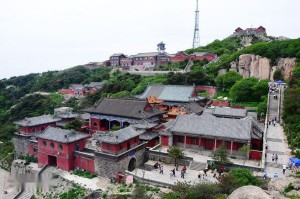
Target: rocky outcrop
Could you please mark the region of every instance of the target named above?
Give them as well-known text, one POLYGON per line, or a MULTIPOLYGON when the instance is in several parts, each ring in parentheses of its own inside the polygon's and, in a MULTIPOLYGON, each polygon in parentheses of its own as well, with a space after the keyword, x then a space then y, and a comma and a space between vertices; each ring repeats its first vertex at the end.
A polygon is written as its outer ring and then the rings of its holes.
POLYGON ((288 79, 291 75, 293 69, 295 68, 296 64, 296 58, 279 58, 274 66, 271 64, 271 60, 267 58, 259 56, 259 55, 248 54, 244 54, 239 56, 239 60, 231 62, 231 70, 234 70, 241 74, 244 78, 250 77, 254 77, 258 79, 264 79, 273 80, 273 75, 276 70, 281 70, 283 75, 284 79, 288 79))
POLYGON ((283 194, 290 195, 299 195, 300 197, 300 179, 292 177, 287 177, 285 178, 273 179, 269 182, 268 186, 268 190, 270 193, 270 194, 274 195, 274 193, 278 193, 278 192, 283 195, 283 194), (285 187, 287 187, 291 182, 292 186, 293 184, 294 190, 291 191, 287 193, 284 192, 285 187))
POLYGON ((288 79, 291 76, 292 72, 296 65, 296 58, 279 58, 277 61, 277 62, 276 66, 273 66, 272 69, 272 73, 271 77, 273 77, 273 72, 274 74, 275 70, 281 70, 283 75, 284 79, 288 79))
POLYGON ((250 185, 248 186, 244 186, 239 188, 232 192, 230 196, 227 198, 232 199, 271 199, 271 198, 265 191, 260 188, 255 186, 250 185))

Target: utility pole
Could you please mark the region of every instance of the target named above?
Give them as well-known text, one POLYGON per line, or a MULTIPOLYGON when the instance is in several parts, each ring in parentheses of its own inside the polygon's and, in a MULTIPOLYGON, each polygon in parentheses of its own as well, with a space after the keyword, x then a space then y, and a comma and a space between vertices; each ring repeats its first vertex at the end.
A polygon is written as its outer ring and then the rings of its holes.
POLYGON ((199 15, 198 4, 198 0, 197 1, 195 15, 195 25, 194 30, 193 45, 193 49, 194 49, 200 46, 200 41, 199 26, 199 15))

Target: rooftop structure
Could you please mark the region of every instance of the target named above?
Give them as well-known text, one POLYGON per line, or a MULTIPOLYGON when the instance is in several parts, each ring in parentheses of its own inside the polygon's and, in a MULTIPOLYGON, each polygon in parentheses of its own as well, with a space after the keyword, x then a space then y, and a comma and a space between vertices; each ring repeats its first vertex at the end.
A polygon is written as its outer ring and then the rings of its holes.
POLYGON ((45 124, 56 122, 60 121, 61 119, 62 118, 58 118, 51 115, 43 115, 41 116, 33 117, 29 118, 25 118, 22 120, 14 121, 14 124, 24 127, 28 127, 40 125, 45 124))
POLYGON ((150 97, 151 96, 155 96, 157 99, 166 101, 183 102, 189 102, 193 96, 195 91, 195 87, 193 86, 172 85, 171 85, 149 85, 146 89, 143 94, 136 96, 137 98, 142 99, 146 99, 150 97))
POLYGON ((97 106, 88 108, 83 110, 83 111, 96 114, 100 114, 116 116, 131 118, 140 119, 150 118, 156 116, 161 115, 163 112, 159 110, 155 109, 152 108, 145 100, 129 99, 120 99, 108 98, 104 98, 97 106))
POLYGON ((43 139, 53 141, 61 143, 70 143, 87 138, 89 135, 81 133, 75 131, 60 129, 61 128, 48 127, 44 132, 35 134, 35 136, 38 140, 39 138, 43 139))
POLYGON ((124 128, 114 132, 104 135, 99 138, 99 141, 112 144, 118 144, 129 140, 135 137, 140 135, 140 133, 136 131, 133 127, 129 126, 129 127, 124 128))

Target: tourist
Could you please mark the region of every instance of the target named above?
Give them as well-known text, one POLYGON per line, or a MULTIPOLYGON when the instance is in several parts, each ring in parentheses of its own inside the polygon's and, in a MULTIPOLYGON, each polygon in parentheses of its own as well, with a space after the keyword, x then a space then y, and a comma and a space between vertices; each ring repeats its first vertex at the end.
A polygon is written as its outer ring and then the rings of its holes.
POLYGON ((176 171, 178 171, 178 169, 179 165, 177 163, 176 165, 176 171))
POLYGON ((267 177, 267 172, 264 172, 263 175, 263 179, 266 179, 267 177))
POLYGON ((265 160, 267 157, 267 153, 265 153, 265 160))
POLYGON ((181 178, 185 179, 184 178, 184 175, 185 173, 183 169, 181 171, 181 178))
POLYGON ((273 153, 272 158, 272 162, 274 162, 275 156, 273 153))
POLYGON ((274 173, 274 178, 278 178, 279 176, 277 172, 274 173))
POLYGON ((284 175, 286 170, 286 165, 284 164, 282 165, 283 173, 284 175))
POLYGON ((184 171, 185 174, 187 169, 185 165, 182 170, 184 171))
POLYGON ((206 168, 203 170, 205 175, 206 177, 207 175, 208 168, 206 168))
POLYGON ((217 170, 216 168, 213 172, 213 177, 216 178, 217 170))
POLYGON ((160 174, 163 174, 163 166, 161 166, 160 169, 160 174))
POLYGON ((274 127, 276 125, 276 121, 274 119, 273 124, 274 127))
POLYGON ((278 155, 276 153, 275 158, 275 163, 278 163, 278 155))

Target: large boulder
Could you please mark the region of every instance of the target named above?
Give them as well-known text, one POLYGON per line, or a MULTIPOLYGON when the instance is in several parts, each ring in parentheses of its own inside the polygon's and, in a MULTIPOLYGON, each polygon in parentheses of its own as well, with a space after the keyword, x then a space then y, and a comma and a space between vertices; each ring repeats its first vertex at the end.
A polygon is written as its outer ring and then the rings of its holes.
POLYGON ((233 192, 231 194, 228 198, 231 199, 271 199, 271 198, 265 191, 258 187, 250 185, 246 186, 244 186, 237 189, 233 192))
POLYGON ((284 192, 285 187, 287 187, 290 183, 294 186, 295 190, 299 190, 300 188, 300 179, 292 177, 288 177, 284 178, 272 179, 271 180, 268 185, 268 191, 279 191, 282 195, 284 192))
POLYGON ((259 55, 248 54, 244 54, 239 56, 239 60, 238 61, 234 61, 230 63, 231 67, 231 70, 234 70, 241 74, 244 78, 253 77, 257 78, 258 79, 262 79, 273 80, 273 75, 276 70, 281 70, 283 75, 284 79, 288 79, 291 76, 292 72, 296 65, 296 58, 278 58, 276 61, 275 66, 272 66, 271 60, 267 58, 259 56, 259 55))

